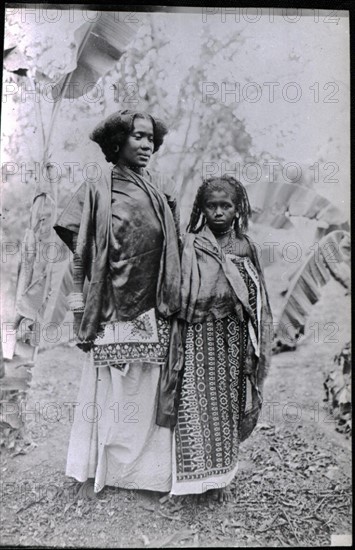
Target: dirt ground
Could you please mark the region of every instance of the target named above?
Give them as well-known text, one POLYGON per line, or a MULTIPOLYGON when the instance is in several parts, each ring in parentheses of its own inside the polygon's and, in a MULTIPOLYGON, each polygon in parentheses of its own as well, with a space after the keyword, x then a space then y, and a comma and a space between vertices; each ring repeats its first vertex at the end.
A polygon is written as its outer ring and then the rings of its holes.
POLYGON ((332 535, 351 534, 351 442, 336 430, 334 420, 324 400, 323 381, 332 364, 333 357, 349 337, 350 327, 349 299, 337 283, 330 281, 320 302, 314 306, 310 323, 319 323, 317 330, 313 327, 303 344, 295 351, 275 355, 265 389, 263 413, 256 431, 241 447, 239 472, 233 485, 233 501, 222 505, 212 500, 198 503, 194 497, 162 499, 163 495, 106 488, 96 497, 91 498, 79 492, 79 484, 64 474, 72 411, 66 403, 75 401, 80 378, 83 355, 77 348, 60 347, 40 353, 35 371, 26 409, 38 411, 26 416, 33 443, 17 454, 10 450, 3 453, 1 469, 2 517, 2 545, 77 547, 137 547, 144 548, 229 546, 325 546, 330 544, 332 535), (329 337, 329 322, 336 323, 339 328, 334 338, 329 337))

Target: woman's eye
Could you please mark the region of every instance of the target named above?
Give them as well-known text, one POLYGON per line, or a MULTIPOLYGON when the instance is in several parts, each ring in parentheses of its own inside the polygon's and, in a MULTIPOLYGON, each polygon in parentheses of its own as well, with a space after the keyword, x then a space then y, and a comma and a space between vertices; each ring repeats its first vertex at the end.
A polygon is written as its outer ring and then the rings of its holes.
MULTIPOLYGON (((144 135, 139 133, 135 133, 134 135, 133 133, 133 137, 138 140, 139 140, 143 139, 144 135)), ((154 140, 153 136, 147 136, 149 142, 153 142, 154 140)))

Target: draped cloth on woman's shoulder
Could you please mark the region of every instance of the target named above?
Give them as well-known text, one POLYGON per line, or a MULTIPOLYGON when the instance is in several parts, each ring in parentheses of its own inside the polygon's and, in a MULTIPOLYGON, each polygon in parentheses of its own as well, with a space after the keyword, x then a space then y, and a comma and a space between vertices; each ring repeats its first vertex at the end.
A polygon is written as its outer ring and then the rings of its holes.
MULTIPOLYGON (((216 289, 217 281, 222 281, 218 287, 218 292, 222 293, 224 289, 232 290, 236 298, 234 313, 241 317, 240 306, 247 314, 250 310, 247 288, 237 268, 230 259, 223 254, 213 234, 206 225, 198 234, 186 234, 182 254, 182 276, 181 309, 178 317, 189 323, 203 322, 207 318, 216 289)), ((252 252, 252 260, 257 270, 259 276, 261 292, 261 315, 259 340, 260 344, 259 357, 255 359, 253 366, 249 373, 253 391, 251 410, 243 417, 241 428, 241 438, 244 439, 249 436, 256 424, 262 406, 262 388, 270 363, 273 332, 272 316, 261 266, 259 261, 257 249, 250 239, 246 236, 252 252)), ((225 307, 223 295, 220 295, 217 303, 213 304, 214 310, 218 312, 219 307, 222 315, 225 307)), ((226 299, 230 298, 230 293, 226 291, 226 299)))
MULTIPOLYGON (((64 242, 72 249, 73 233, 78 234, 76 252, 82 260, 84 272, 89 280, 82 321, 78 336, 79 341, 93 341, 96 336, 99 324, 103 298, 106 286, 109 266, 108 257, 110 249, 110 230, 112 221, 111 212, 111 177, 104 176, 97 182, 88 181, 78 190, 56 223, 55 229, 64 242)), ((166 199, 163 193, 154 186, 148 178, 137 174, 128 168, 117 165, 114 169, 115 177, 122 182, 129 181, 143 190, 149 197, 156 216, 162 226, 163 240, 156 292, 156 308, 161 315, 166 318, 178 312, 180 305, 180 261, 174 221, 166 199)), ((122 305, 122 311, 128 311, 132 297, 127 293, 121 298, 128 303, 122 305)), ((139 303, 132 306, 132 318, 141 314, 139 303)), ((132 249, 132 259, 137 262, 136 252, 132 249)), ((117 304, 117 311, 120 311, 120 304, 117 304)))
MULTIPOLYGON (((74 195, 55 225, 55 231, 73 252, 73 235, 77 234, 77 243, 76 252, 82 260, 84 272, 88 279, 85 307, 78 337, 79 342, 94 340, 98 330, 109 268, 110 234, 112 223, 111 201, 112 175, 107 173, 97 182, 93 183, 89 181, 83 184, 74 195)), ((163 240, 156 292, 156 309, 165 318, 172 317, 169 352, 166 362, 161 371, 158 391, 156 424, 173 429, 176 421, 177 395, 177 386, 179 379, 179 373, 183 364, 183 349, 179 326, 175 315, 180 309, 180 282, 181 276, 179 252, 174 220, 164 193, 164 178, 145 172, 142 177, 126 167, 116 166, 114 170, 115 178, 121 182, 129 181, 143 190, 149 197, 156 216, 161 225, 163 240)), ((132 303, 130 292, 120 297, 123 311, 128 311, 131 304, 132 317, 140 315, 139 303, 132 303), (124 305, 121 300, 127 300, 124 305)), ((131 250, 135 262, 137 262, 135 251, 131 250)), ((117 304, 117 311, 120 312, 120 304, 117 304)), ((126 242, 121 242, 123 248, 126 242)))

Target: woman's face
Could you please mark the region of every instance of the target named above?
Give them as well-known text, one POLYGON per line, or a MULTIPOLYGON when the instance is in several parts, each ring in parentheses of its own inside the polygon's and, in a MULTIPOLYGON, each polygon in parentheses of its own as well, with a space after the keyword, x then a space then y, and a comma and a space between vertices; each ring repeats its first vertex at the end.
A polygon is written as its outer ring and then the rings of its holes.
POLYGON ((134 168, 143 168, 147 165, 154 150, 154 142, 153 125, 151 119, 134 118, 133 128, 125 144, 119 149, 119 161, 120 161, 134 168))
POLYGON ((229 229, 232 225, 237 211, 230 194, 223 190, 206 191, 204 199, 202 211, 205 216, 207 224, 211 230, 218 232, 223 232, 229 229))

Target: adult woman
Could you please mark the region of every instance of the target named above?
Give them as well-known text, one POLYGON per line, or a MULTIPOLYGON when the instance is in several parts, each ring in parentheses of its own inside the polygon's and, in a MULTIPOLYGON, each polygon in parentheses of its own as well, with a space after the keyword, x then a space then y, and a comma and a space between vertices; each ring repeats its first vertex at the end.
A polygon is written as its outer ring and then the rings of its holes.
POLYGON ((66 474, 82 482, 94 477, 96 493, 106 485, 147 490, 168 491, 171 483, 171 413, 174 407, 174 382, 179 362, 179 340, 175 322, 171 321, 180 308, 180 269, 177 234, 171 209, 176 205, 168 178, 148 172, 145 168, 152 154, 158 150, 167 131, 162 123, 145 113, 126 110, 113 115, 97 126, 90 137, 99 144, 108 162, 115 164, 108 181, 89 182, 77 192, 56 224, 56 231, 74 252, 74 292, 70 298, 79 344, 89 355, 84 367, 69 447, 66 474))
POLYGON ((186 324, 185 360, 179 409, 174 441, 172 494, 201 494, 214 489, 220 500, 230 498, 226 489, 233 479, 237 470, 239 442, 247 437, 255 426, 261 406, 261 393, 270 358, 272 326, 272 318, 263 276, 255 246, 245 234, 250 210, 247 194, 241 183, 229 176, 204 181, 197 193, 182 253, 182 304, 179 316, 186 324))

